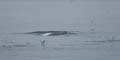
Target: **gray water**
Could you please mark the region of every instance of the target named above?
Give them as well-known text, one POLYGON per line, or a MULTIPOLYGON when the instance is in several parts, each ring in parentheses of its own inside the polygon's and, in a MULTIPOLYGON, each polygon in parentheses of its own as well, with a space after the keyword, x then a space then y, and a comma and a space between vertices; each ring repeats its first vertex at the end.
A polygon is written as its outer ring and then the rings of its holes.
POLYGON ((78 35, 66 36, 37 36, 31 35, 11 34, 2 34, 0 38, 1 38, 0 49, 0 60, 75 60, 94 60, 112 60, 116 59, 119 60, 120 58, 120 46, 119 48, 120 42, 119 37, 120 35, 118 34, 114 34, 114 36, 116 35, 116 38, 115 36, 114 40, 110 37, 113 36, 113 33, 95 33, 97 34, 90 33, 86 32, 88 33, 82 32, 84 33, 79 33, 78 35), (45 46, 42 46, 40 42, 42 40, 46 40, 46 42, 45 46), (12 43, 10 42, 14 40, 16 42, 12 43), (28 43, 30 44, 25 44, 28 43))
POLYGON ((0 0, 0 60, 119 60, 120 58, 120 27, 119 29, 120 23, 120 1, 116 0, 109 0, 111 1, 105 0, 77 0, 38 0, 29 0, 31 1, 25 0, 8 0, 10 1, 4 0, 0 0), (45 36, 21 34, 14 34, 17 33, 33 32, 35 31, 78 31, 77 35, 71 35, 49 36, 45 36), (45 45, 41 44, 41 40, 42 41, 45 40, 45 45))

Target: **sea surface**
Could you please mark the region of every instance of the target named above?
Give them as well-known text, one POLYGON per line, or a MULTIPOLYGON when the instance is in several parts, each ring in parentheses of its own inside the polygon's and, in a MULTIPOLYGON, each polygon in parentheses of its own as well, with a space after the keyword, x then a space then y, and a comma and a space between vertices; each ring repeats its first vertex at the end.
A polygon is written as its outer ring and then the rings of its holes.
POLYGON ((120 1, 114 0, 109 0, 111 1, 105 0, 55 0, 27 0, 4 0, 6 1, 0 0, 0 60, 120 60, 120 1), (77 33, 75 34, 69 34, 65 32, 64 33, 50 32, 45 32, 39 35, 36 31, 77 31, 77 33), (31 33, 27 32, 35 32, 35 34, 31 33), (23 34, 25 33, 29 33, 27 34, 23 34))
POLYGON ((67 36, 63 35, 57 36, 43 36, 35 35, 17 34, 0 34, 0 60, 115 60, 113 59, 118 60, 120 59, 120 35, 119 33, 103 32, 93 33, 89 32, 80 32, 76 34, 78 35, 71 35, 67 36), (45 40, 45 46, 41 45, 41 41, 44 40, 45 40))

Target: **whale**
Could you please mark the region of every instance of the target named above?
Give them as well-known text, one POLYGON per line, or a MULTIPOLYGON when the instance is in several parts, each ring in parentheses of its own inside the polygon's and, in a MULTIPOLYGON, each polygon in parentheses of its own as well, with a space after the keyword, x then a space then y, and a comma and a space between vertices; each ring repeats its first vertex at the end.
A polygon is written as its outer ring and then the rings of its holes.
POLYGON ((23 33, 25 34, 30 34, 35 35, 48 36, 53 36, 66 35, 75 35, 76 33, 68 31, 35 31, 31 32, 23 33))

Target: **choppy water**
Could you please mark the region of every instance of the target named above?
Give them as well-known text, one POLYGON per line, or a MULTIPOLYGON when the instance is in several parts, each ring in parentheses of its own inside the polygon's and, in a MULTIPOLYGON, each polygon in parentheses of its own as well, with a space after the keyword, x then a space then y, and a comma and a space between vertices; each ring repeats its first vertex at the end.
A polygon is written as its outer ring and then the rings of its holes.
POLYGON ((115 33, 92 33, 82 32, 77 35, 65 36, 39 36, 33 35, 15 34, 1 34, 0 37, 0 60, 115 60, 113 59, 119 60, 120 58, 120 42, 119 37, 120 35, 115 33), (41 40, 45 40, 46 41, 45 46, 42 46, 40 42, 41 40))

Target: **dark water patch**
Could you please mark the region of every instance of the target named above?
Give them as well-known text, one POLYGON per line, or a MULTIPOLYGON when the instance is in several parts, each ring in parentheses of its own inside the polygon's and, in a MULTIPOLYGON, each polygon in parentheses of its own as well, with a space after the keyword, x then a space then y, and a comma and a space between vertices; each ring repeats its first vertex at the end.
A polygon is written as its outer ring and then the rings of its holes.
POLYGON ((100 41, 85 41, 88 42, 99 43, 109 43, 116 42, 120 42, 120 40, 104 40, 100 41))
POLYGON ((13 47, 27 47, 27 45, 13 45, 13 47))
POLYGON ((0 46, 4 48, 8 48, 19 47, 27 47, 31 45, 21 44, 15 44, 13 45, 2 45, 0 46))
POLYGON ((97 43, 92 44, 94 43, 88 43, 83 45, 93 45, 91 46, 96 45, 102 45, 97 43))
POLYGON ((120 42, 120 40, 106 40, 106 42, 120 42))
POLYGON ((81 50, 80 47, 49 47, 45 49, 48 50, 54 50, 58 51, 65 50, 70 50, 68 51, 73 50, 81 50))
POLYGON ((100 43, 105 43, 107 41, 86 41, 84 42, 89 42, 100 43))

